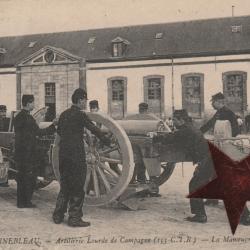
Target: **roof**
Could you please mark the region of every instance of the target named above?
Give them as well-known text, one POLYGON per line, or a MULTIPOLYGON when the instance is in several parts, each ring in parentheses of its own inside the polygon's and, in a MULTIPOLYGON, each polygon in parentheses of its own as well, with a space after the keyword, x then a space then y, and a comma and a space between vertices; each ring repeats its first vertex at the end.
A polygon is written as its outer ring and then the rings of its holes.
POLYGON ((160 58, 170 58, 194 56, 237 54, 246 53, 250 52, 250 16, 242 16, 240 17, 233 17, 170 23, 131 26, 99 29, 76 31, 29 35, 5 37, 0 37, 0 48, 4 48, 8 51, 5 53, 0 53, 0 66, 12 66, 47 45, 63 49, 74 55, 84 58, 88 61, 92 62, 96 61, 129 60, 160 58), (121 38, 129 42, 124 58, 113 59, 111 53, 111 41, 117 38, 121 38), (238 33, 233 33, 231 28, 235 25, 242 25, 242 31, 238 33), (162 39, 155 39, 156 33, 163 33, 162 39), (94 42, 89 42, 90 37, 95 37, 94 42), (36 42, 34 45, 29 47, 30 42, 36 42))

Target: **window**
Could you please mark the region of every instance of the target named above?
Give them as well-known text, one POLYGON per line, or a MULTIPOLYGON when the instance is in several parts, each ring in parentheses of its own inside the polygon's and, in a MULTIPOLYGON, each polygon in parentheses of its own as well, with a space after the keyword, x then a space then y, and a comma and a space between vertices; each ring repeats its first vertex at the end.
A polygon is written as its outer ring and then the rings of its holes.
POLYGON ((7 51, 5 48, 0 48, 0 54, 4 54, 8 52, 7 51))
POLYGON ((115 77, 113 77, 108 79, 108 112, 113 118, 117 119, 121 119, 125 116, 127 109, 127 78, 119 76, 115 77))
POLYGON ((88 44, 93 44, 96 38, 97 37, 90 37, 88 41, 88 44))
POLYGON ((159 116, 163 115, 164 109, 164 76, 158 75, 151 75, 144 77, 143 81, 144 87, 144 102, 148 103, 149 109, 149 111, 154 113, 159 116))
POLYGON ((161 96, 161 79, 159 78, 150 78, 152 79, 148 79, 148 99, 152 100, 156 99, 160 100, 161 96))
POLYGON ((51 96, 49 97, 54 96, 55 96, 55 83, 45 83, 45 96, 51 96))
POLYGON ((228 107, 234 111, 235 112, 243 113, 243 111, 247 109, 247 95, 246 86, 247 74, 246 72, 238 71, 229 71, 231 72, 227 72, 223 73, 223 92, 226 98, 228 107))
POLYGON ((204 75, 199 73, 192 73, 188 74, 182 75, 182 105, 188 112, 191 117, 196 118, 201 118, 203 113, 204 113, 204 75))
POLYGON ((112 43, 112 56, 115 57, 120 57, 124 55, 126 48, 127 50, 127 45, 131 44, 127 40, 120 37, 117 37, 111 41, 112 43))
POLYGON ((123 101, 124 99, 124 91, 123 80, 113 80, 112 83, 112 100, 115 101, 123 101))
POLYGON ((37 42, 35 41, 31 42, 30 42, 28 46, 29 48, 33 48, 37 42))
POLYGON ((113 57, 121 57, 123 54, 123 48, 124 44, 121 42, 117 43, 113 43, 113 57))
POLYGON ((163 37, 163 33, 156 33, 155 35, 155 39, 162 39, 163 37))
POLYGON ((242 32, 242 25, 233 25, 235 26, 231 26, 232 33, 238 33, 242 32))
POLYGON ((56 92, 55 83, 53 82, 49 82, 45 83, 45 106, 48 108, 46 113, 45 116, 45 121, 52 121, 56 116, 56 92))

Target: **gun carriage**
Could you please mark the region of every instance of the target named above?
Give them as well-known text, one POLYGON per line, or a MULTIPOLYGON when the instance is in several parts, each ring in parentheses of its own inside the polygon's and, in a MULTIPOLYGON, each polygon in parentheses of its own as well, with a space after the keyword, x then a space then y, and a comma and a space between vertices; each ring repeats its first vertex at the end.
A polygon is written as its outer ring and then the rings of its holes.
MULTIPOLYGON (((145 165, 148 179, 153 175, 154 185, 160 186, 168 180, 172 173, 177 162, 182 162, 189 161, 187 154, 181 148, 177 148, 173 145, 166 146, 152 143, 152 140, 147 136, 148 132, 166 133, 171 131, 169 127, 162 121, 152 120, 114 120, 105 114, 99 112, 97 113, 88 113, 89 118, 100 127, 110 137, 112 142, 110 148, 104 145, 93 135, 87 132, 85 134, 85 143, 87 167, 88 167, 85 185, 86 201, 87 205, 103 205, 119 199, 126 190, 131 186, 135 185, 131 181, 134 171, 134 158, 141 157, 145 165), (131 143, 140 147, 141 155, 139 156, 133 150, 131 143)), ((39 183, 40 187, 46 186, 54 179, 60 180, 59 167, 59 160, 58 155, 60 138, 58 134, 56 137, 47 137, 39 138, 40 151, 40 169, 39 173, 43 181, 39 183)), ((0 132, 0 146, 4 155, 4 159, 8 163, 9 179, 15 177, 16 169, 13 154, 14 133, 10 125, 10 132, 0 132)), ((234 149, 236 148, 236 155, 240 152, 241 156, 245 156, 249 153, 249 149, 244 146, 245 137, 237 140, 228 140, 232 142, 228 148, 230 152, 232 144, 234 149)), ((41 119, 41 111, 35 115, 37 120, 41 119)), ((41 122, 39 127, 48 125, 47 123, 41 122)), ((151 185, 150 181, 143 186, 151 185)))

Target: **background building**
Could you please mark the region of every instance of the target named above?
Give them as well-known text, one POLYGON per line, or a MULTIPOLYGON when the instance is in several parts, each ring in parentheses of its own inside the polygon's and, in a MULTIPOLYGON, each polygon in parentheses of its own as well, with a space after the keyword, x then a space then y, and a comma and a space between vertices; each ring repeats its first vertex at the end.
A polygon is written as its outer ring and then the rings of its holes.
POLYGON ((248 111, 250 88, 247 81, 250 70, 249 66, 250 58, 250 16, 234 17, 162 24, 146 25, 56 33, 7 37, 0 37, 0 102, 7 105, 9 111, 21 107, 20 98, 22 94, 31 93, 35 95, 37 108, 49 105, 52 118, 70 106, 72 93, 75 88, 80 87, 87 88, 89 99, 98 99, 102 111, 107 112, 115 118, 121 118, 129 114, 137 112, 138 103, 144 101, 148 103, 151 111, 159 115, 170 115, 174 108, 186 108, 191 116, 202 121, 213 112, 210 102, 210 96, 221 90, 226 96, 229 108, 242 115, 246 115, 248 111))

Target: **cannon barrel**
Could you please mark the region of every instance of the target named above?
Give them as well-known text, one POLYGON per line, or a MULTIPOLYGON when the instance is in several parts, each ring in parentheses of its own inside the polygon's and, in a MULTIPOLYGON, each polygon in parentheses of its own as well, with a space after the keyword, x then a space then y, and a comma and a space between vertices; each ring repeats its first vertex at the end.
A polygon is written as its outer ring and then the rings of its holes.
POLYGON ((159 122, 161 121, 157 120, 117 120, 118 124, 122 126, 125 131, 128 135, 145 135, 149 132, 156 131, 158 130, 159 122))
MULTIPOLYGON (((158 129, 158 127, 161 121, 159 120, 116 120, 117 123, 125 130, 126 134, 131 135, 147 135, 148 132, 157 131, 158 129)), ((39 125, 40 128, 45 128, 51 125, 53 123, 51 122, 40 122, 39 125)), ((108 129, 103 126, 102 125, 102 130, 104 131, 108 129)))

